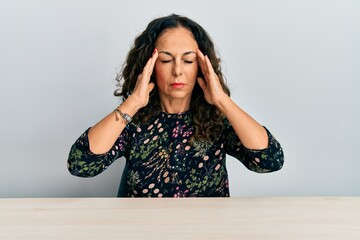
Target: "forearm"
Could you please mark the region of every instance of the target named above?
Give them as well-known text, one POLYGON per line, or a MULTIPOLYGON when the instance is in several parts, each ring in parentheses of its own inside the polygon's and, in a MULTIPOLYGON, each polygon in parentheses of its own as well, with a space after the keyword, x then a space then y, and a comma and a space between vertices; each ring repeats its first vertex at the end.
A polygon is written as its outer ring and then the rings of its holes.
POLYGON ((264 149, 268 147, 268 138, 267 133, 263 126, 258 123, 254 119, 238 106, 233 101, 230 97, 224 94, 216 104, 217 108, 221 111, 231 124, 235 131, 241 142, 246 148, 251 149, 264 149))
MULTIPOLYGON (((112 112, 104 118, 90 129, 88 136, 89 140, 90 148, 91 151, 96 154, 100 154, 105 153, 110 150, 113 145, 126 126, 126 122, 115 112, 112 112), (116 119, 118 116, 118 122, 116 119)), ((140 106, 134 98, 130 96, 118 107, 121 112, 129 114, 131 117, 135 115, 140 108, 140 106)))

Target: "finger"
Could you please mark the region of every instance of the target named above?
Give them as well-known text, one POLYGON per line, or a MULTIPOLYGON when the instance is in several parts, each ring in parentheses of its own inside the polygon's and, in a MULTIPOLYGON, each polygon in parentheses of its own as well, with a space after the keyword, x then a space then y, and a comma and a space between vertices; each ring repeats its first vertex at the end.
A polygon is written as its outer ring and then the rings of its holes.
POLYGON ((154 67, 158 56, 158 52, 156 48, 155 48, 153 52, 151 57, 150 57, 148 62, 146 66, 147 70, 148 71, 152 73, 154 67))
POLYGON ((154 68, 156 61, 158 57, 158 52, 157 48, 155 48, 151 58, 152 59, 151 68, 152 70, 154 68))
POLYGON ((209 56, 205 56, 205 61, 206 67, 209 72, 215 73, 214 69, 213 68, 209 58, 207 57, 209 56))
POLYGON ((202 61, 204 58, 204 54, 200 51, 202 50, 198 49, 196 51, 197 57, 201 59, 202 61))
POLYGON ((199 66, 200 66, 202 72, 204 73, 206 71, 205 66, 205 57, 202 52, 198 49, 197 50, 197 56, 199 61, 197 62, 199 62, 199 66))
POLYGON ((150 81, 150 78, 152 73, 158 56, 158 52, 156 48, 155 47, 154 53, 153 51, 152 57, 149 58, 146 64, 143 69, 142 75, 144 75, 146 76, 148 81, 150 81))
POLYGON ((197 80, 199 85, 202 89, 204 91, 206 87, 206 83, 205 80, 200 77, 198 77, 197 80))
POLYGON ((198 60, 199 58, 199 63, 201 70, 203 73, 206 72, 205 56, 204 56, 200 50, 199 51, 199 56, 198 60))

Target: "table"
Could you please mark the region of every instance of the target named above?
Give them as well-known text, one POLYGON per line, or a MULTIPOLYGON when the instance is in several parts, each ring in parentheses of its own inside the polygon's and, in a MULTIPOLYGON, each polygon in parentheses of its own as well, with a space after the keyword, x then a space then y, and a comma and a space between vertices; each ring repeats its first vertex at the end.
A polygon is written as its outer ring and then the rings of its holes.
POLYGON ((143 198, 132 199, 124 198, 34 198, 0 199, 0 239, 8 240, 17 239, 34 239, 38 240, 65 239, 87 240, 96 239, 201 239, 268 239, 307 239, 325 240, 338 239, 345 240, 360 239, 360 197, 232 197, 228 198, 147 199, 143 198))

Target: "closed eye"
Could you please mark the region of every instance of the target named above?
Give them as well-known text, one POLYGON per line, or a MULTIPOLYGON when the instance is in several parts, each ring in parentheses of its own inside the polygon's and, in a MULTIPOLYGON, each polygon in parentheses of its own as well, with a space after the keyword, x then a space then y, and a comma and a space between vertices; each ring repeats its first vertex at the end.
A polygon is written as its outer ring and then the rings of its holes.
POLYGON ((167 63, 171 62, 171 60, 161 60, 162 63, 167 63))
POLYGON ((183 61, 188 64, 194 63, 192 62, 194 61, 185 60, 183 61))

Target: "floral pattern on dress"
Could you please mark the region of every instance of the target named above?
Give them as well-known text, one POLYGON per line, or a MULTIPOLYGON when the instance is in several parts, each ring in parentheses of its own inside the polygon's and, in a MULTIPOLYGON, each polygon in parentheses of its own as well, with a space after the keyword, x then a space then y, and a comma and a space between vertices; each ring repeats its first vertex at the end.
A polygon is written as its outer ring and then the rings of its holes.
POLYGON ((88 129, 76 141, 71 148, 68 160, 68 169, 74 175, 82 177, 92 177, 98 175, 117 159, 125 157, 128 170, 126 185, 127 196, 132 197, 225 197, 229 196, 228 174, 226 168, 226 154, 233 156, 243 163, 245 167, 253 171, 261 173, 276 171, 282 167, 284 160, 283 150, 280 145, 267 129, 269 145, 265 150, 250 150, 243 146, 228 120, 224 119, 224 130, 215 141, 202 141, 190 140, 194 130, 191 111, 182 113, 174 114, 160 113, 154 116, 146 123, 137 125, 132 123, 126 127, 109 151, 103 154, 95 154, 90 151, 88 140, 88 129))

